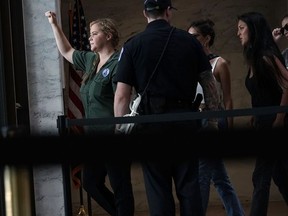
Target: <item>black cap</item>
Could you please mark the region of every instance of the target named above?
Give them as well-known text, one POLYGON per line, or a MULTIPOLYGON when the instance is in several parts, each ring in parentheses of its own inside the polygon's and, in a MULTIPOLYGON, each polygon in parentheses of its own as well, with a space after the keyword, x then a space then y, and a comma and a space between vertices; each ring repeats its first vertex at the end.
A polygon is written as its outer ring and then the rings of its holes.
POLYGON ((171 0, 145 0, 144 3, 144 7, 146 11, 149 11, 163 9, 167 9, 169 7, 173 9, 178 10, 172 6, 171 0))

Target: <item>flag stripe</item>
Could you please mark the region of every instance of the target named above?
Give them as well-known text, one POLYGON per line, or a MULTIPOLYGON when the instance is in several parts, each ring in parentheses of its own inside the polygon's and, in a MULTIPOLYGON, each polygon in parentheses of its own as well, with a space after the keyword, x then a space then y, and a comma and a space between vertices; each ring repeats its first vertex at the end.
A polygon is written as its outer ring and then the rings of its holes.
POLYGON ((77 108, 77 112, 78 113, 74 114, 76 119, 79 116, 83 116, 84 111, 82 103, 79 97, 75 94, 74 93, 72 89, 70 87, 69 92, 69 101, 67 101, 73 103, 71 104, 70 105, 70 110, 75 110, 75 112, 77 108))
POLYGON ((69 71, 71 71, 70 76, 77 84, 80 88, 81 84, 82 78, 81 79, 82 75, 82 71, 81 74, 79 70, 79 72, 75 71, 73 68, 69 71))

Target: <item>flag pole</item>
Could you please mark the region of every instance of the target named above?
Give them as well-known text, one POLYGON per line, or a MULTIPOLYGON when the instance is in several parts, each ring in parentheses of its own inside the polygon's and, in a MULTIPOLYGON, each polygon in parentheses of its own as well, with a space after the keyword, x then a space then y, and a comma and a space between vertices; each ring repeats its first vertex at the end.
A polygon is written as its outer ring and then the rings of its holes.
MULTIPOLYGON (((83 50, 90 42, 86 39, 83 43, 84 37, 83 39, 82 34, 86 32, 86 29, 81 29, 84 27, 86 28, 86 20, 84 24, 82 24, 84 15, 82 7, 81 0, 69 0, 69 8, 68 12, 69 20, 69 40, 72 47, 78 50, 83 50), (83 45, 86 44, 86 46, 83 45)), ((68 107, 68 111, 67 116, 70 118, 82 118, 84 114, 83 106, 78 94, 81 82, 81 78, 80 71, 76 70, 70 63, 69 66, 69 78, 68 107)), ((79 211, 77 215, 80 216, 87 216, 84 206, 83 194, 82 177, 82 168, 81 164, 71 164, 72 172, 72 180, 74 181, 74 185, 78 188, 79 192, 80 202, 80 206, 79 211), (80 177, 78 176, 80 172, 80 177)), ((79 126, 75 126, 70 128, 70 132, 76 134, 83 134, 84 128, 79 126)), ((91 201, 90 197, 88 200, 88 209, 89 207, 91 201)), ((89 213, 90 215, 90 208, 89 213)))
MULTIPOLYGON (((75 10, 75 6, 76 7, 77 15, 79 18, 78 9, 79 5, 78 0, 74 0, 75 2, 75 3, 74 7, 72 7, 72 3, 70 0, 69 5, 68 15, 69 17, 69 41, 71 45, 72 46, 73 46, 72 42, 73 34, 73 20, 74 12, 72 8, 75 10)), ((83 134, 83 128, 82 128, 79 126, 74 126, 70 128, 73 133, 78 134, 83 134)), ((78 77, 77 73, 71 65, 69 62, 69 75, 68 80, 69 78, 69 84, 71 81, 71 73, 78 77), (73 73, 72 71, 73 69, 73 73)), ((68 117, 71 118, 71 114, 69 113, 69 104, 68 106, 68 117)), ((68 84, 69 88, 68 94, 70 95, 70 84, 69 86, 68 84)), ((80 112, 82 113, 81 109, 80 112)), ((74 113, 72 114, 73 116, 74 114, 74 113)), ((69 97, 70 99, 70 96, 69 97)))
MULTIPOLYGON (((81 179, 79 183, 79 191, 80 205, 79 210, 77 216, 88 216, 88 215, 85 210, 83 196, 82 178, 80 177, 81 179)), ((70 0, 69 5, 69 9, 68 13, 69 17, 69 40, 71 44, 71 42, 73 31, 73 16, 72 3, 70 0)), ((75 1, 75 6, 77 3, 77 9, 78 7, 78 0, 75 1)), ((80 167, 80 170, 77 172, 80 172, 80 176, 82 176, 81 172, 82 172, 80 167)), ((68 66, 71 67, 71 66, 72 65, 68 66)))

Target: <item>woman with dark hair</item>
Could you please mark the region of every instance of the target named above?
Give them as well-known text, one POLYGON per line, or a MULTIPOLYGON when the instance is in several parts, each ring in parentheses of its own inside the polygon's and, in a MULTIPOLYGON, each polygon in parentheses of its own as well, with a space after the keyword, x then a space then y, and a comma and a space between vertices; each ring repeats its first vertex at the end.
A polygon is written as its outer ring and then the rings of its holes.
MULTIPOLYGON (((199 163, 199 178, 203 209, 206 211, 208 206, 210 190, 210 183, 212 181, 223 203, 228 216, 243 216, 244 212, 235 190, 232 185, 226 170, 224 162, 222 158, 200 158, 199 163)), ((204 50, 210 61, 212 68, 212 72, 215 78, 218 95, 219 109, 228 110, 233 108, 231 92, 231 83, 229 65, 227 60, 213 52, 211 48, 214 44, 215 37, 214 22, 209 19, 200 19, 192 22, 187 30, 188 32, 196 37, 202 45, 204 50)), ((218 128, 221 130, 233 127, 233 118, 223 118, 218 120, 218 128)), ((199 84, 197 88, 198 93, 203 93, 201 86, 199 84)), ((201 121, 203 122, 202 126, 205 127, 205 121, 201 121)))
MULTIPOLYGON (((278 161, 277 165, 274 170, 273 175, 273 177, 274 183, 275 181, 279 188, 279 190, 288 206, 288 159, 284 157, 284 159, 278 161), (279 185, 283 185, 281 186, 279 187, 279 185)), ((286 14, 282 17, 281 22, 281 27, 274 28, 272 32, 273 37, 276 42, 276 43, 282 38, 287 41, 288 41, 288 14, 286 14)), ((282 55, 284 58, 286 67, 288 70, 288 47, 287 47, 282 51, 282 55)))
MULTIPOLYGON (((288 40, 288 14, 285 14, 282 19, 281 23, 281 27, 276 27, 278 28, 273 29, 272 33, 273 37, 277 44, 277 42, 282 38, 286 38, 284 39, 288 40)), ((287 48, 282 51, 282 54, 284 58, 286 66, 287 69, 288 67, 288 48, 287 48)))
MULTIPOLYGON (((248 67, 248 73, 246 77, 245 84, 251 96, 252 107, 275 106, 280 106, 278 105, 287 106, 288 104, 288 73, 285 66, 285 62, 280 50, 274 40, 271 33, 272 32, 266 20, 262 14, 255 12, 251 12, 238 16, 238 32, 237 34, 243 47, 243 55, 248 67)), ((277 113, 277 114, 254 116, 253 121, 253 126, 258 129, 270 129, 276 127, 284 127, 286 113, 277 113)))
MULTIPOLYGON (((209 59, 210 63, 212 67, 212 72, 215 78, 218 95, 218 108, 221 110, 229 110, 233 108, 233 103, 231 91, 231 82, 229 66, 229 62, 225 59, 217 54, 213 53, 212 48, 214 44, 216 33, 215 35, 214 25, 215 25, 213 21, 209 19, 204 19, 198 20, 192 22, 188 28, 188 32, 196 37, 203 47, 204 51, 209 59)), ((229 117, 225 118, 218 119, 218 128, 222 129, 233 128, 233 117, 229 117)), ((197 93, 203 94, 203 91, 201 87, 198 82, 197 93)), ((201 105, 203 109, 204 100, 201 105)), ((201 126, 205 126, 205 122, 204 124, 201 126)))
MULTIPOLYGON (((274 40, 268 22, 262 14, 257 12, 249 12, 238 16, 238 30, 237 34, 243 47, 243 55, 248 67, 248 71, 245 82, 245 85, 251 96, 252 107, 279 106, 288 106, 288 72, 285 66, 285 62, 280 50, 274 40)), ((263 216, 267 215, 270 188, 272 175, 277 166, 278 160, 271 158, 259 157, 258 155, 253 173, 252 180, 254 188, 250 213, 251 216, 263 216)), ((285 124, 286 113, 277 113, 275 114, 253 116, 252 126, 257 130, 267 130, 283 128, 285 124)), ((278 184, 279 191, 284 186, 278 184)), ((277 184, 279 182, 273 181, 277 184)))

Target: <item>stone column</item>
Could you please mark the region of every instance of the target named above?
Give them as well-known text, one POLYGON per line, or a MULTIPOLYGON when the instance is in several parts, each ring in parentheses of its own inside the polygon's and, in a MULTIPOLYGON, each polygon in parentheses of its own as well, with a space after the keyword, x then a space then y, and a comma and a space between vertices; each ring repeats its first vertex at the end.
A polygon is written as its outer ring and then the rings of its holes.
MULTIPOLYGON (((63 86, 62 71, 63 73, 63 59, 58 52, 52 30, 47 18, 44 14, 47 10, 56 11, 59 20, 61 16, 60 11, 60 5, 61 1, 55 0, 23 0, 23 11, 26 57, 28 84, 31 131, 32 136, 58 136, 57 123, 57 115, 63 115, 64 111, 62 90, 63 86)), ((58 164, 49 165, 37 164, 33 169, 33 174, 35 198, 35 210, 37 216, 62 216, 66 215, 62 167, 58 164)))
POLYGON ((59 22, 61 24, 60 15, 60 7, 56 0, 44 0, 40 1, 36 0, 23 1, 23 7, 24 25, 26 49, 28 81, 29 103, 30 115, 31 131, 32 135, 57 135, 58 133, 56 121, 58 115, 62 115, 64 111, 63 104, 63 99, 62 86, 63 81, 62 77, 63 67, 63 59, 57 48, 50 24, 44 13, 49 10, 56 11, 59 22))

